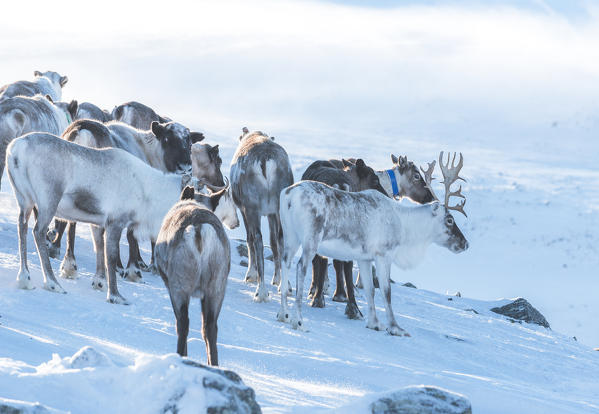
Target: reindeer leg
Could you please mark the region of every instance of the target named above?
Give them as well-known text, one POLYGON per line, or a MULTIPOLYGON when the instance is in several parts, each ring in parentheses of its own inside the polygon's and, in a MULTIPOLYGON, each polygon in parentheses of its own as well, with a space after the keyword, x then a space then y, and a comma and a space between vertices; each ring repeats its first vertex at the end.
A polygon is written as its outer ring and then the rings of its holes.
POLYGON ((248 219, 247 214, 244 209, 240 209, 246 230, 246 240, 248 255, 248 266, 244 281, 247 283, 257 282, 258 278, 258 273, 255 261, 254 239, 254 235, 250 228, 251 224, 248 219))
POLYGON ((44 288, 50 291, 62 293, 66 293, 66 292, 55 278, 51 265, 46 242, 46 235, 48 231, 48 227, 54 215, 58 201, 55 199, 52 205, 48 205, 44 210, 38 210, 37 219, 33 231, 34 239, 42 267, 44 282, 44 288))
POLYGON ((308 271, 309 264, 316 253, 316 249, 304 243, 302 247, 303 247, 302 255, 297 265, 296 278, 296 287, 295 314, 290 321, 293 328, 303 330, 304 328, 301 309, 302 306, 304 281, 308 271))
POLYGON ((67 243, 65 251, 65 255, 61 263, 60 268, 60 276, 63 278, 75 279, 77 276, 77 266, 74 254, 74 247, 76 231, 76 222, 69 221, 67 224, 67 243))
POLYGON ((19 250, 20 268, 17 277, 17 286, 22 289, 32 289, 34 288, 31 282, 30 274, 28 269, 27 258, 27 238, 28 222, 32 209, 33 208, 23 208, 19 206, 18 228, 19 250))
POLYGON ((105 261, 107 266, 108 282, 107 301, 111 303, 122 304, 129 304, 127 300, 119 293, 117 285, 116 272, 116 267, 118 251, 118 246, 123 228, 123 226, 113 223, 108 223, 105 229, 104 239, 105 255, 105 261))
POLYGON ((177 342, 177 353, 181 356, 187 356, 187 340, 189 329, 189 320, 188 313, 190 298, 189 294, 184 292, 179 289, 175 290, 169 286, 168 290, 171 298, 171 302, 176 319, 176 330, 178 339, 177 342))
POLYGON ((252 240, 253 249, 249 250, 249 262, 255 264, 258 274, 258 284, 257 289, 254 295, 254 301, 259 302, 265 302, 269 300, 269 293, 264 281, 264 272, 263 241, 260 226, 260 217, 258 213, 254 212, 246 212, 248 223, 248 239, 252 240))
MULTIPOLYGON (((289 280, 289 274, 292 261, 299 247, 299 243, 292 234, 290 236, 284 239, 284 244, 282 257, 281 280, 281 285, 285 286, 290 283, 289 280)), ((281 306, 277 316, 277 320, 283 322, 289 322, 289 317, 287 295, 285 292, 281 292, 281 306)))
MULTIPOLYGON (((347 302, 348 300, 347 295, 345 289, 345 280, 344 275, 345 263, 348 263, 337 260, 333 260, 333 263, 336 274, 336 289, 332 300, 338 302, 347 302)), ((353 279, 352 284, 353 286, 353 279)))
POLYGON ((127 268, 124 274, 125 279, 134 282, 140 281, 142 277, 141 270, 138 263, 141 259, 140 255, 138 242, 133 233, 133 228, 127 228, 127 238, 129 246, 129 258, 127 268))
POLYGON ((365 292, 368 304, 368 319, 366 327, 371 329, 378 330, 382 330, 383 326, 378 320, 376 313, 374 301, 374 289, 372 279, 372 261, 358 261, 360 273, 361 273, 365 292))
POLYGON ((96 271, 92 281, 92 288, 99 290, 103 290, 106 286, 105 264, 104 247, 104 228, 94 225, 90 225, 90 229, 91 229, 94 247, 94 250, 96 254, 96 271))
POLYGON ((224 296, 219 299, 211 296, 205 296, 202 300, 202 317, 203 321, 202 326, 202 333, 206 346, 206 352, 208 360, 208 364, 212 366, 218 366, 217 336, 218 330, 217 322, 224 296))
POLYGON ((62 236, 67 226, 67 222, 63 220, 56 218, 54 220, 54 228, 48 232, 46 236, 46 240, 48 248, 49 256, 52 258, 56 258, 60 255, 61 241, 62 236))
POLYGON ((310 304, 312 307, 325 308, 324 293, 324 283, 325 275, 327 271, 328 263, 328 258, 319 255, 315 255, 312 261, 313 284, 316 278, 316 284, 314 293, 313 298, 310 304))
POLYGON ((399 327, 395 319, 392 307, 391 300, 390 271, 390 263, 388 263, 383 260, 377 260, 376 265, 379 275, 379 280, 384 297, 387 319, 388 323, 387 330, 391 335, 398 336, 410 336, 406 331, 399 327))
POLYGON ((353 264, 352 260, 347 262, 343 262, 343 268, 347 290, 348 296, 348 300, 345 311, 345 315, 350 319, 363 319, 363 316, 358 306, 354 295, 353 276, 353 264))
POLYGON ((274 267, 275 267, 273 277, 271 281, 272 285, 279 286, 280 290, 280 278, 281 280, 280 272, 281 262, 280 264, 279 239, 279 234, 280 228, 279 222, 278 215, 274 214, 269 214, 268 217, 269 229, 270 243, 271 251, 272 251, 274 267))

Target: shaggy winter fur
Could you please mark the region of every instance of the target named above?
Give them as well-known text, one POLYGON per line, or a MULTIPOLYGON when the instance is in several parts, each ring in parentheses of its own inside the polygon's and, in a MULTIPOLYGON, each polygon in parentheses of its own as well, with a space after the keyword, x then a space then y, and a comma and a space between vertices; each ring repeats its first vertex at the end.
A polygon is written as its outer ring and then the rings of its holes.
POLYGON ((468 243, 446 208, 438 203, 434 203, 413 208, 402 206, 373 189, 354 193, 340 190, 312 181, 302 181, 282 191, 280 205, 281 224, 285 235, 281 285, 287 283, 291 262, 298 249, 302 246, 302 255, 297 267, 297 284, 295 314, 290 320, 285 293, 281 297, 281 308, 277 318, 281 321, 291 321, 293 328, 302 327, 301 305, 303 294, 303 285, 310 261, 316 253, 342 260, 357 260, 363 276, 369 310, 367 327, 378 330, 383 329, 375 314, 371 268, 375 261, 385 302, 388 323, 387 330, 391 335, 402 335, 406 334, 396 323, 391 305, 390 282, 390 267, 393 262, 403 268, 413 267, 421 260, 428 245, 435 243, 457 253, 468 249, 468 243))
POLYGON ((227 280, 230 268, 230 245, 222 225, 216 216, 207 208, 192 200, 181 200, 165 216, 156 244, 156 266, 169 292, 176 319, 177 340, 177 352, 182 356, 187 356, 187 339, 189 328, 188 310, 191 296, 201 300, 203 321, 202 332, 206 347, 209 365, 218 365, 217 341, 217 322, 224 297, 227 280))
MULTIPOLYGON (((268 300, 268 291, 264 283, 264 271, 263 244, 260 224, 262 216, 267 216, 269 224, 271 248, 275 265, 275 272, 271 283, 278 285, 280 280, 280 250, 282 246, 283 240, 279 216, 279 195, 282 189, 294 183, 288 156, 283 148, 262 132, 249 132, 245 127, 231 165, 231 189, 234 201, 241 212, 246 229, 249 258, 248 270, 246 274, 246 281, 254 281, 257 276, 258 284, 254 299, 259 302, 268 300)), ((284 284, 280 291, 286 292, 288 286, 284 284)))
POLYGON ((31 97, 35 95, 40 94, 44 96, 48 95, 54 101, 60 101, 62 96, 62 89, 69 79, 65 76, 62 76, 56 72, 49 71, 45 72, 34 71, 34 81, 19 81, 0 87, 0 101, 17 96, 26 96, 31 97))
POLYGON ((106 110, 103 110, 97 106, 91 103, 87 102, 79 103, 76 119, 89 119, 96 120, 103 123, 106 123, 113 120, 111 113, 106 110))
POLYGON ((0 101, 0 181, 4 170, 6 154, 6 148, 13 139, 30 132, 39 131, 60 135, 67 127, 70 123, 77 110, 77 102, 73 100, 70 104, 59 102, 54 103, 43 96, 39 95, 32 98, 26 97, 18 97, 10 98, 0 101))
POLYGON ((112 118, 117 121, 123 122, 132 126, 138 129, 146 130, 149 129, 152 122, 168 123, 172 120, 169 118, 160 116, 151 108, 138 102, 132 101, 115 107, 112 112, 112 118))
POLYGON ((37 212, 34 236, 44 275, 44 287, 50 290, 64 292, 54 275, 50 263, 45 238, 48 225, 54 216, 67 220, 85 222, 93 224, 94 243, 97 255, 97 267, 93 282, 94 288, 103 288, 105 273, 103 262, 105 257, 108 274, 108 285, 107 300, 113 303, 127 303, 117 290, 115 270, 118 243, 123 229, 128 227, 137 238, 148 238, 155 241, 165 214, 178 199, 182 184, 180 175, 164 173, 151 167, 136 157, 120 149, 94 149, 71 143, 53 135, 44 133, 32 133, 15 140, 8 146, 7 159, 9 175, 19 208, 19 239, 21 264, 17 280, 20 288, 30 288, 31 284, 26 257, 26 242, 27 224, 31 211, 35 208, 37 212))

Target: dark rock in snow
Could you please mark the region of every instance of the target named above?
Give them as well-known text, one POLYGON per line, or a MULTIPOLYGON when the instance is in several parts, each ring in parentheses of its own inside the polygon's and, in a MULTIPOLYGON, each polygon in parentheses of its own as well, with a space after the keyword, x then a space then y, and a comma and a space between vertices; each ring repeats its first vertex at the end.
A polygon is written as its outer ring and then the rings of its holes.
MULTIPOLYGON (((245 240, 237 239, 233 239, 232 241, 236 243, 237 243, 236 249, 237 249, 238 254, 242 257, 248 258, 248 252, 247 245, 245 240)), ((266 254, 266 251, 264 256, 265 260, 273 261, 274 260, 272 254, 266 254)), ((240 265, 244 266, 248 265, 247 261, 241 260, 240 265)))
POLYGON ((372 414, 391 414, 395 413, 402 414, 472 414, 472 410, 470 402, 463 396, 440 388, 429 386, 411 386, 391 393, 379 398, 368 406, 372 414))
POLYGON ((413 284, 410 282, 408 282, 401 285, 405 287, 417 289, 417 287, 413 284))
POLYGON ((523 298, 519 298, 514 301, 501 307, 492 308, 491 311, 519 321, 524 321, 528 323, 534 323, 547 328, 551 327, 543 315, 526 300, 523 298))
MULTIPOLYGON (((257 414, 261 413, 261 409, 256 400, 254 390, 244 384, 239 375, 232 371, 218 369, 218 368, 207 366, 189 359, 183 359, 183 364, 208 371, 213 375, 206 375, 203 380, 203 385, 206 390, 207 397, 211 393, 215 394, 217 398, 207 398, 207 401, 219 401, 218 405, 212 405, 207 407, 207 414, 231 414, 235 413, 244 414, 257 414)), ((176 401, 182 397, 175 395, 168 401, 174 405, 169 412, 177 412, 176 405, 176 401)))

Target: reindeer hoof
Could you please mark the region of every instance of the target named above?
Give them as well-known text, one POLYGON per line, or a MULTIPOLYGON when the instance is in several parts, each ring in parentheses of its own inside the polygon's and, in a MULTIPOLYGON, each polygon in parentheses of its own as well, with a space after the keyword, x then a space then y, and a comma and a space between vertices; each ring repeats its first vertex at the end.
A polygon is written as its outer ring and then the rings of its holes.
POLYGON ((298 319, 297 317, 293 317, 290 321, 291 327, 296 330, 305 331, 306 331, 304 324, 302 319, 298 319))
POLYGON ((376 331, 381 331, 385 329, 383 325, 378 321, 376 321, 372 323, 371 322, 367 323, 366 327, 370 329, 372 329, 376 331))
POLYGON ((271 284, 274 286, 279 286, 281 281, 281 279, 280 275, 274 275, 271 281, 271 284))
POLYGON ((289 322, 289 315, 287 311, 280 310, 277 314, 277 319, 278 321, 286 323, 289 322))
POLYGON ((44 283, 44 289, 53 292, 66 294, 67 293, 57 282, 51 281, 47 281, 49 282, 44 283))
POLYGON ((269 293, 267 289, 265 288, 262 289, 258 288, 255 293, 254 296, 254 302, 259 302, 257 303, 264 302, 268 302, 269 300, 269 293))
POLYGON ((244 281, 247 283, 256 283, 258 280, 258 274, 256 269, 249 267, 246 273, 244 281))
POLYGON ((146 272, 150 271, 150 266, 146 264, 143 260, 138 260, 136 263, 136 265, 141 271, 146 272))
POLYGON ((129 281, 134 282, 138 282, 142 279, 142 275, 140 269, 132 268, 128 268, 125 274, 124 278, 129 281))
POLYGON ((318 296, 314 296, 310 304, 311 307, 322 308, 326 307, 325 306, 325 302, 324 299, 322 295, 316 295, 318 296))
POLYGON ((410 337, 410 335, 404 330, 398 326, 396 325, 395 325, 387 328, 387 332, 391 335, 396 336, 405 336, 410 337))
POLYGON ((354 320, 358 320, 363 319, 363 316, 357 304, 353 303, 347 303, 345 311, 345 315, 350 319, 354 320))
POLYGON ((338 302, 344 303, 349 301, 348 300, 347 296, 344 292, 343 294, 335 294, 332 299, 333 301, 338 302))
POLYGON ((22 272, 24 273, 19 273, 17 279, 17 286, 19 289, 30 290, 36 288, 32 285, 29 273, 22 272))
POLYGON ((92 288, 96 290, 105 290, 106 286, 106 282, 104 277, 94 276, 93 280, 92 281, 92 288))
POLYGON ((77 277, 77 270, 78 270, 76 262, 73 259, 69 258, 65 258, 61 264, 60 269, 60 277, 67 279, 76 279, 77 277))
POLYGON ((130 303, 123 297, 119 294, 109 294, 107 298, 107 301, 110 303, 114 304, 129 305, 130 303))
POLYGON ((121 276, 119 277, 124 278, 126 276, 125 269, 117 266, 116 268, 115 266, 115 271, 116 275, 121 276))

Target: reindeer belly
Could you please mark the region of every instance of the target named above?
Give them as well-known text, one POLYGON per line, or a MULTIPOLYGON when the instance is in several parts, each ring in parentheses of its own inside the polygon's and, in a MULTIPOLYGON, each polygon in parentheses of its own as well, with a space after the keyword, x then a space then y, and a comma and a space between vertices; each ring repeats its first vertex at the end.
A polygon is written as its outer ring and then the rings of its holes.
POLYGON ((365 260, 370 259, 361 244, 357 240, 347 239, 335 239, 331 240, 324 240, 320 242, 317 251, 319 255, 325 256, 331 258, 345 261, 356 260, 365 260))
POLYGON ((95 195, 88 190, 84 189, 78 189, 72 192, 64 194, 57 208, 56 216, 57 216, 66 220, 85 222, 99 225, 103 225, 105 220, 105 216, 101 208, 100 202, 95 195))

